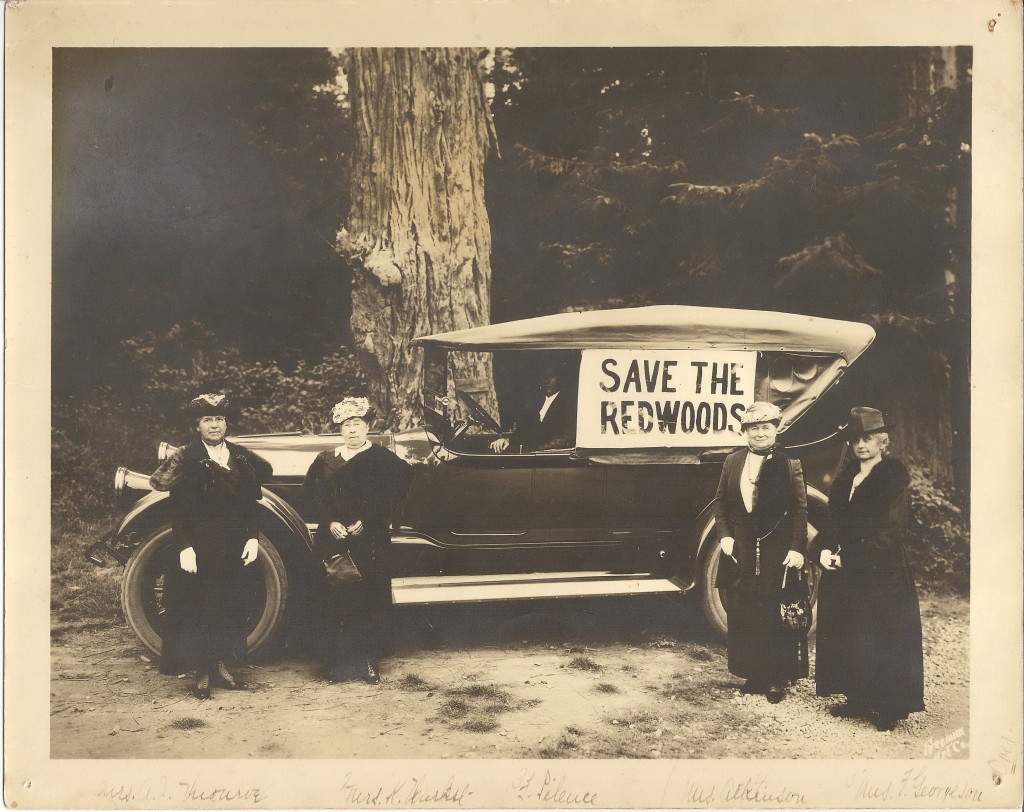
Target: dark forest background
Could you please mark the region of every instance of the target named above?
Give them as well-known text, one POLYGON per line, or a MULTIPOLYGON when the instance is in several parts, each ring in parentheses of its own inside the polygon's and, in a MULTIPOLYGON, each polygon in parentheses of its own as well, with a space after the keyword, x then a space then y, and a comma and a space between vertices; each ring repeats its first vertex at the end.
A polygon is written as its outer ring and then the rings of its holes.
MULTIPOLYGON (((501 48, 480 54, 497 141, 484 175, 493 247, 492 322, 570 310, 672 303, 788 311, 870 322, 879 338, 842 384, 861 401, 882 407, 899 424, 898 451, 913 464, 915 512, 935 548, 927 566, 938 582, 966 585, 966 514, 969 485, 971 50, 950 48, 590 49, 501 48)), ((361 380, 349 333, 351 271, 333 245, 349 206, 351 122, 338 55, 325 49, 58 49, 54 51, 53 296, 53 516, 61 534, 111 517, 109 476, 119 463, 150 470, 157 439, 181 440, 180 406, 198 390, 227 387, 250 405, 244 431, 318 428, 329 405, 361 380)), ((837 398, 817 419, 835 427, 849 403, 837 398)))

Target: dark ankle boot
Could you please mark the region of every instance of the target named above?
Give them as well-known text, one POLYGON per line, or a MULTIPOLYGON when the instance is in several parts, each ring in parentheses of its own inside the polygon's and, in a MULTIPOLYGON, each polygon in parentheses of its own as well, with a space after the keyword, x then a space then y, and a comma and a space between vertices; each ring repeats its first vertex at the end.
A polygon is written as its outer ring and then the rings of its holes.
POLYGON ((876 730, 880 732, 887 732, 891 731, 895 728, 897 720, 896 716, 894 714, 887 712, 879 712, 876 721, 876 730))
POLYGON ((765 693, 767 701, 772 704, 779 704, 785 699, 786 693, 786 689, 784 685, 769 685, 765 693))
POLYGON ((223 661, 218 661, 216 665, 216 672, 223 685, 230 690, 244 690, 247 686, 242 679, 231 674, 223 661))
POLYGON ((192 691, 193 695, 200 700, 210 699, 211 696, 209 675, 205 673, 196 673, 195 682, 192 691))

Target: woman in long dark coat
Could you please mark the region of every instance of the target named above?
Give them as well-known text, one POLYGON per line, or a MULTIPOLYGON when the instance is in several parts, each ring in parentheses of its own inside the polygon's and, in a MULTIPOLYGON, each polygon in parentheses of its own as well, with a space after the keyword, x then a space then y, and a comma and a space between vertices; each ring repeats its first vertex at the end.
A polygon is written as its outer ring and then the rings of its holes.
POLYGON ((318 455, 307 472, 304 485, 317 506, 319 517, 316 539, 317 549, 326 562, 347 551, 363 577, 359 583, 334 588, 329 598, 332 617, 325 653, 329 680, 361 679, 370 684, 380 683, 379 662, 386 650, 391 607, 390 528, 398 506, 411 480, 412 468, 388 449, 368 441, 369 423, 373 418, 366 398, 346 398, 334 407, 331 418, 339 427, 342 444, 318 455))
POLYGON ((725 461, 715 501, 715 522, 722 553, 716 587, 725 589, 728 612, 728 666, 731 673, 747 680, 743 690, 748 693, 764 693, 769 702, 778 703, 784 699, 788 682, 808 676, 806 633, 786 629, 779 615, 779 595, 786 567, 792 577, 803 567, 806 548, 806 488, 800 462, 786 457, 775 443, 782 412, 770 403, 756 402, 747 409, 741 423, 749 448, 731 453, 725 461))
POLYGON ((270 478, 271 466, 255 453, 226 441, 227 421, 233 410, 225 395, 201 395, 188 404, 188 412, 198 436, 189 444, 176 450, 150 479, 155 490, 169 490, 172 525, 179 566, 170 568, 164 575, 165 627, 162 634, 160 670, 171 675, 192 670, 196 676, 192 691, 199 699, 209 699, 211 679, 230 689, 243 689, 246 685, 228 671, 227 662, 242 662, 246 653, 246 600, 257 574, 250 566, 259 556, 258 506, 262 483, 270 478))
POLYGON ((832 710, 834 715, 855 717, 875 715, 878 730, 892 730, 897 720, 924 709, 922 637, 917 593, 904 548, 908 516, 908 471, 899 459, 882 456, 889 443, 888 427, 879 411, 865 406, 852 409, 846 435, 855 458, 837 477, 830 492, 829 523, 812 545, 812 553, 823 566, 818 598, 816 685, 818 695, 845 694, 848 702, 832 710))

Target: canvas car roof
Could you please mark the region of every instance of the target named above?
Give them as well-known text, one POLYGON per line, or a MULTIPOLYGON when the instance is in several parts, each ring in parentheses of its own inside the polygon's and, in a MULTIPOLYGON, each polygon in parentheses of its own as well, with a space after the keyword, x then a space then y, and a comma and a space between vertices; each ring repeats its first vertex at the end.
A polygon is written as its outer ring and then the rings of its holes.
POLYGON ((494 351, 501 350, 552 350, 614 348, 651 349, 708 349, 778 351, 839 355, 849 363, 856 359, 874 340, 874 330, 867 324, 779 312, 673 305, 659 305, 633 308, 566 313, 507 322, 417 338, 414 345, 460 350, 494 351))

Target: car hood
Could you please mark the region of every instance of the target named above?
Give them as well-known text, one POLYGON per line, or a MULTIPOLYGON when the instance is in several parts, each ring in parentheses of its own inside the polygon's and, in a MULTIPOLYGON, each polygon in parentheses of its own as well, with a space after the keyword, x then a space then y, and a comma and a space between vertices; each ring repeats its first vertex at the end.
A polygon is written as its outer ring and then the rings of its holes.
MULTIPOLYGON (((322 451, 332 449, 341 444, 340 434, 322 434, 310 435, 289 433, 285 434, 268 434, 231 437, 230 441, 249 449, 263 457, 273 466, 274 478, 304 476, 316 455, 322 451)), ((393 433, 370 434, 368 438, 371 442, 385 447, 410 464, 431 464, 436 460, 432 450, 438 446, 438 441, 425 428, 419 427, 401 432, 393 433)))

